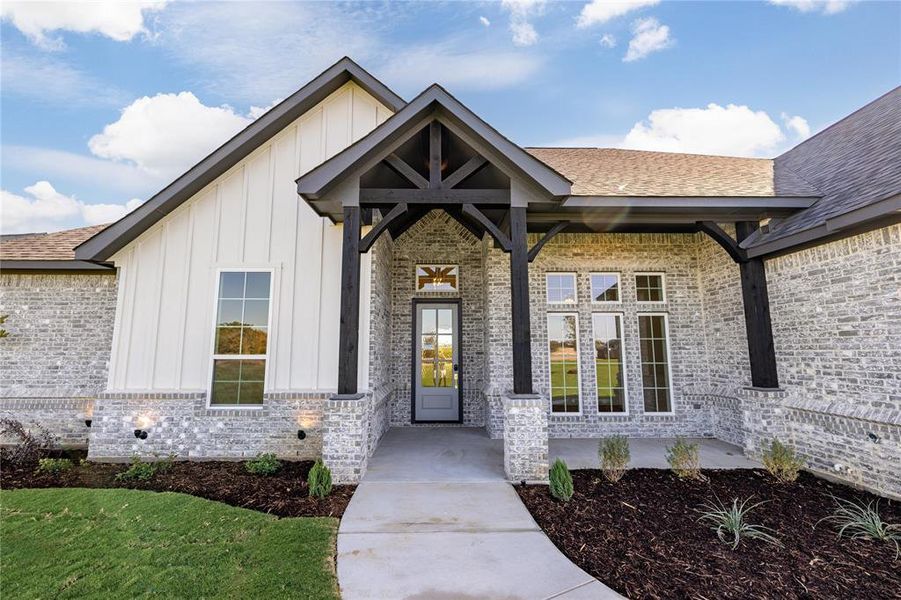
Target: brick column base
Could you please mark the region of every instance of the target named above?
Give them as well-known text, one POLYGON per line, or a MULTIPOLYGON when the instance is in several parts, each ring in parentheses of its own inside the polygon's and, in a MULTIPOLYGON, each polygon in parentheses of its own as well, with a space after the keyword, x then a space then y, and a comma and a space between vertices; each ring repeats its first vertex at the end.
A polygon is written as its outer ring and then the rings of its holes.
POLYGON ((773 439, 778 439, 783 442, 788 442, 788 434, 783 405, 787 397, 787 392, 780 388, 759 388, 748 387, 740 389, 738 393, 742 412, 743 448, 747 457, 759 458, 763 449, 769 445, 773 439))
POLYGON ((331 470, 333 482, 337 484, 354 484, 359 482, 366 470, 369 454, 369 434, 371 410, 371 395, 359 393, 342 395, 338 394, 329 397, 325 404, 323 418, 323 441, 322 458, 324 463, 331 470))
POLYGON ((504 465, 507 478, 514 482, 523 480, 544 482, 548 480, 548 422, 545 402, 539 395, 520 395, 508 394, 502 398, 504 413, 504 465))

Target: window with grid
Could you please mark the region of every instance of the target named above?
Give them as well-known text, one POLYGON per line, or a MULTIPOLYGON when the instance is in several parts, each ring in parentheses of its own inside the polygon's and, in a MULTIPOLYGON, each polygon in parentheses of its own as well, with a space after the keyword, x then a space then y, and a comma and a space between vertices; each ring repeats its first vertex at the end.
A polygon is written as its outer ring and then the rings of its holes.
POLYGON ((217 314, 214 349, 210 405, 262 405, 266 370, 271 282, 271 273, 267 271, 238 272, 229 271, 220 273, 217 303, 217 314))
POLYGON ((574 273, 549 273, 546 275, 547 303, 563 303, 574 304, 577 298, 576 289, 576 278, 574 273))
POLYGON ((660 273, 640 273, 635 275, 637 300, 640 302, 656 302, 661 303, 665 301, 665 289, 664 274, 660 273))
POLYGON ((671 412, 669 369, 669 361, 667 347, 667 324, 665 315, 639 315, 639 328, 644 408, 644 412, 671 412))
POLYGON ((591 296, 592 302, 600 303, 611 302, 620 302, 619 287, 619 274, 615 273, 596 273, 591 275, 591 296))
POLYGON ((624 368, 623 351, 622 317, 618 314, 596 313, 592 315, 595 353, 595 361, 598 411, 604 413, 621 413, 626 411, 625 372, 624 368))
POLYGON ((553 313, 548 315, 548 337, 550 372, 550 388, 552 408, 552 412, 567 413, 579 412, 579 374, 578 323, 576 314, 553 313))

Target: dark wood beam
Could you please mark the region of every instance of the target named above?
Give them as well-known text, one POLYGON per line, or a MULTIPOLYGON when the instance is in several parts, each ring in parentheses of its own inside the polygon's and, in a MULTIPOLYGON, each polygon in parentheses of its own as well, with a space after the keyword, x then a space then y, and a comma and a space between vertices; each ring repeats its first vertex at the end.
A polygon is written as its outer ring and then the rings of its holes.
POLYGON ((548 241, 568 227, 571 223, 567 221, 558 223, 542 236, 539 240, 528 252, 528 261, 529 263, 533 262, 541 250, 548 241))
POLYGON ((384 159, 385 163, 403 177, 420 189, 424 189, 429 187, 429 181, 422 176, 412 167, 397 155, 392 153, 384 159))
POLYGON ((467 229, 475 238, 481 240, 484 236, 485 230, 477 226, 470 220, 464 216, 460 207, 455 206, 453 207, 447 207, 443 209, 461 225, 467 229))
POLYGON ((360 207, 356 206, 344 206, 343 211, 343 233, 339 335, 338 394, 356 394, 358 382, 358 352, 360 285, 360 207))
POLYGON ((400 203, 396 205, 364 236, 360 242, 359 253, 367 253, 382 233, 396 220, 408 210, 408 206, 404 203, 400 203))
POLYGON ((708 235, 722 247, 736 263, 742 263, 748 260, 746 251, 740 247, 738 242, 734 239, 713 221, 701 221, 697 223, 699 230, 708 235))
MULTIPOLYGON (((472 219, 489 233, 500 245, 505 252, 511 252, 511 238, 499 230, 497 226, 480 210, 472 204, 464 204, 462 207, 463 214, 472 219)), ((523 223, 523 231, 525 231, 525 220, 523 223)), ((523 219, 525 219, 525 215, 523 210, 523 219)))
POLYGON ((477 155, 470 159, 456 170, 455 172, 443 180, 443 187, 448 188, 453 188, 467 178, 472 175, 486 165, 487 161, 484 157, 477 155))
MULTIPOLYGON (((751 371, 752 386, 762 388, 779 388, 778 376, 773 337, 764 260, 755 257, 739 264, 751 371)), ((757 222, 736 222, 737 243, 739 243, 753 233, 759 226, 757 222)))
POLYGON ((510 189, 396 189, 367 188, 360 190, 360 201, 361 205, 382 204, 395 204, 399 202, 404 202, 411 205, 416 204, 487 204, 510 205, 510 189))
POLYGON ((526 222, 526 207, 511 207, 510 212, 511 234, 510 238, 511 298, 512 328, 513 390, 514 394, 532 394, 531 345, 529 299, 529 273, 528 246, 526 222))
POLYGON ((436 120, 431 122, 429 133, 429 187, 435 189, 442 188, 441 170, 442 154, 441 148, 442 140, 441 124, 436 120))

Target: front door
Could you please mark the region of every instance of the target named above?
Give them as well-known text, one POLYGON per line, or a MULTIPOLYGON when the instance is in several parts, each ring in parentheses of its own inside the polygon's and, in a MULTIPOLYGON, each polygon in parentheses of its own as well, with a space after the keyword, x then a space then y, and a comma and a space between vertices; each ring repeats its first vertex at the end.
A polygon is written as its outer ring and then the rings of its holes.
POLYGON ((413 372, 413 420, 419 422, 449 421, 454 422, 462 421, 460 398, 460 338, 459 303, 436 303, 419 301, 414 306, 414 322, 415 340, 413 372))

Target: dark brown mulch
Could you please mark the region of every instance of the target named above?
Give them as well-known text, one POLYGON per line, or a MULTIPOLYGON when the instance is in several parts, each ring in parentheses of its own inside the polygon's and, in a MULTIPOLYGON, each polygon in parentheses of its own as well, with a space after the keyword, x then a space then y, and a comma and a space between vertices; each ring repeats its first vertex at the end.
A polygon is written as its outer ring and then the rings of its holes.
MULTIPOLYGON (((795 484, 776 484, 765 471, 745 470, 705 471, 706 482, 680 480, 667 470, 631 469, 618 484, 608 483, 597 470, 573 471, 575 495, 566 505, 551 498, 547 486, 516 486, 520 496, 540 526, 564 554, 593 576, 629 598, 901 598, 901 565, 894 544, 838 537, 831 523, 816 523, 833 511, 836 502, 829 496, 870 501, 876 497, 802 473, 795 484), (742 541, 735 551, 720 542, 708 525, 698 522, 696 509, 716 496, 729 505, 734 497, 768 501, 751 512, 748 521, 774 529, 784 548, 757 540, 742 541)), ((881 500, 880 514, 887 523, 901 523, 901 503, 881 500)))
POLYGON ((313 461, 294 462, 282 461, 282 467, 277 474, 269 476, 254 475, 247 472, 243 462, 215 461, 176 461, 166 472, 159 472, 149 481, 117 481, 114 476, 128 468, 128 464, 92 463, 80 467, 79 460, 85 456, 83 452, 70 452, 75 466, 71 470, 58 475, 39 474, 32 469, 16 469, 4 461, 0 465, 0 489, 77 487, 82 488, 127 488, 154 491, 179 492, 283 517, 318 516, 342 517, 356 486, 336 485, 329 496, 323 499, 309 498, 306 480, 313 461))

